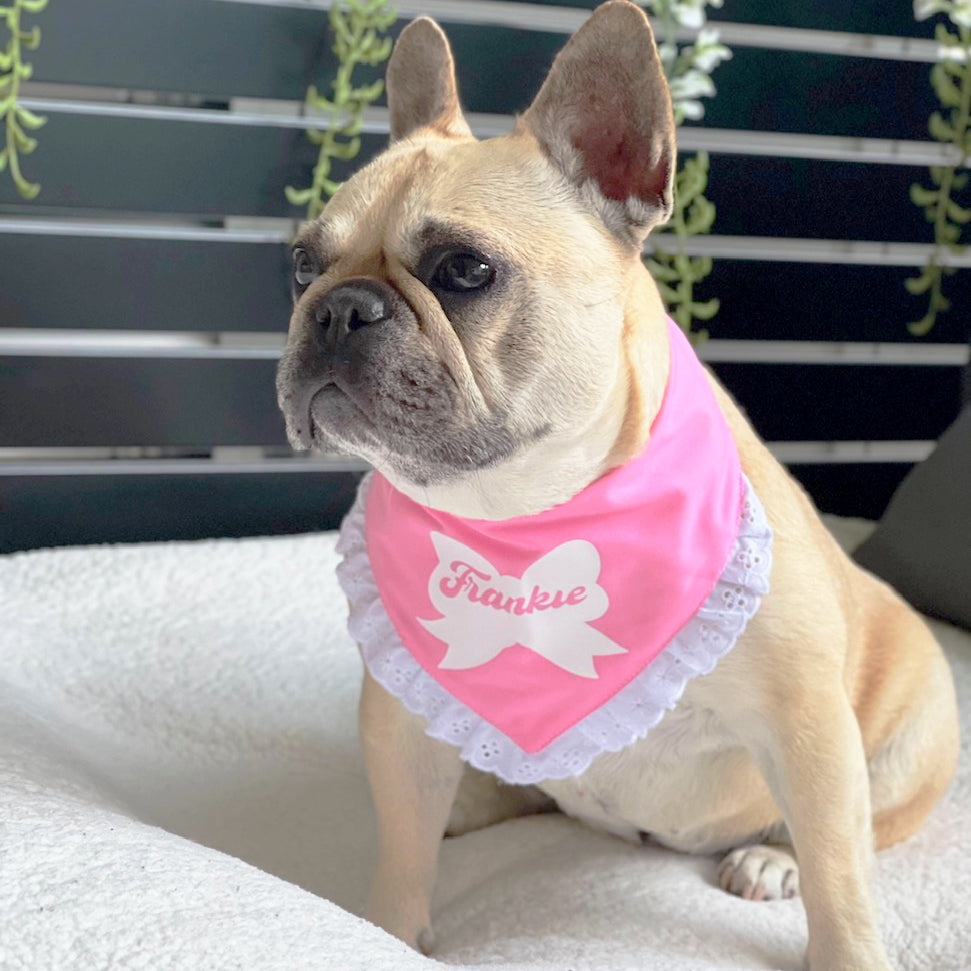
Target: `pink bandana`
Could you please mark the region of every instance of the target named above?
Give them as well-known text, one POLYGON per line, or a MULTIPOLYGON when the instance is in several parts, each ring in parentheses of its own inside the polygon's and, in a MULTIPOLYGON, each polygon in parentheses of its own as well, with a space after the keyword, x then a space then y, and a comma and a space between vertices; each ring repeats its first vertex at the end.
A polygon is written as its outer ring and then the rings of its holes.
MULTIPOLYGON (((624 695, 624 689, 637 682, 708 601, 738 547, 743 500, 757 501, 742 478, 737 450, 703 370, 679 328, 672 321, 670 375, 665 397, 644 452, 624 467, 608 473, 566 503, 536 515, 501 521, 466 520, 420 505, 396 490, 377 472, 370 477, 363 528, 366 551, 345 527, 342 551, 369 563, 383 609, 393 626, 395 651, 403 646, 416 664, 406 660, 407 676, 379 676, 376 647, 363 644, 370 669, 387 689, 400 696, 416 692, 426 698, 443 688, 501 748, 509 739, 525 755, 539 753, 624 695)), ((769 540, 762 544, 761 578, 744 605, 742 627, 758 606, 758 596, 766 586, 769 540)), ((423 699, 405 703, 434 720, 423 699)), ((718 656, 731 647, 741 630, 736 623, 733 638, 720 644, 718 656)), ((499 772, 512 781, 526 781, 527 772, 499 772)), ((354 583, 340 577, 351 599, 354 623, 354 583)))

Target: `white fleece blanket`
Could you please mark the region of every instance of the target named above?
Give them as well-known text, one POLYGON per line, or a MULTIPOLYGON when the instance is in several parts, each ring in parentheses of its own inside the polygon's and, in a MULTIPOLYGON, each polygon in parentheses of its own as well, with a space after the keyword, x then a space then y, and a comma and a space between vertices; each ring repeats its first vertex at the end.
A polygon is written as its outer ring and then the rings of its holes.
MULTIPOLYGON (((458 968, 689 971, 800 968, 805 942, 805 919, 799 901, 756 903, 731 897, 715 887, 716 860, 634 847, 557 816, 518 819, 444 843, 434 912, 439 945, 435 960, 418 955, 358 917, 373 861, 373 817, 356 739, 355 712, 361 663, 344 630, 344 608, 334 577, 334 535, 70 549, 0 557, 0 967, 5 971, 332 969, 430 969, 439 961, 458 968)), ((966 749, 958 781, 916 838, 880 856, 875 880, 886 937, 898 971, 967 971, 971 966, 971 778, 966 749)), ((965 738, 971 737, 971 635, 938 626, 954 666, 964 711, 965 738)))

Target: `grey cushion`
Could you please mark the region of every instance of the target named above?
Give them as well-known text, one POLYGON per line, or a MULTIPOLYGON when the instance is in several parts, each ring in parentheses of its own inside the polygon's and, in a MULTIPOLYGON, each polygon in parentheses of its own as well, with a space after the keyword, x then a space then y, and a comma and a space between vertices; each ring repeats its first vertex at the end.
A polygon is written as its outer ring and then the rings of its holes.
POLYGON ((966 406, 952 426, 941 437, 933 453, 910 472, 900 485, 873 535, 854 554, 862 566, 886 580, 921 611, 971 629, 971 407, 966 406))

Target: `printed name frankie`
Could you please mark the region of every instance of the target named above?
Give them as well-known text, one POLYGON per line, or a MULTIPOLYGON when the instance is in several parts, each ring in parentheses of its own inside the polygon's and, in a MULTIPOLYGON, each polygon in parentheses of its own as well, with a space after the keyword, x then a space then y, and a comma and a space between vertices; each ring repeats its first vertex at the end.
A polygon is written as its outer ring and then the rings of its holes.
POLYGON ((455 599, 464 593, 468 601, 519 616, 532 614, 537 611, 554 610, 583 603, 587 598, 587 588, 580 585, 569 590, 544 590, 537 585, 533 586, 528 597, 522 596, 517 597, 505 594, 498 587, 485 585, 495 581, 495 577, 461 561, 452 561, 449 567, 453 576, 443 578, 439 585, 441 592, 450 599, 455 599))

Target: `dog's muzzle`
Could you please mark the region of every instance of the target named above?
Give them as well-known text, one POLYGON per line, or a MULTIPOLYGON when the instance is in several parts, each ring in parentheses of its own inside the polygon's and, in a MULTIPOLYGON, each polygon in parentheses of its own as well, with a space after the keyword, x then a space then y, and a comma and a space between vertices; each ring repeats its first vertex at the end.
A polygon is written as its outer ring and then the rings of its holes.
POLYGON ((398 299, 395 292, 389 285, 378 279, 360 277, 348 279, 321 294, 308 294, 306 305, 298 307, 300 317, 299 338, 291 342, 280 364, 277 379, 278 402, 287 420, 288 433, 294 447, 306 449, 313 446, 313 420, 310 412, 314 397, 332 385, 348 391, 366 379, 375 342, 394 318, 398 299))

